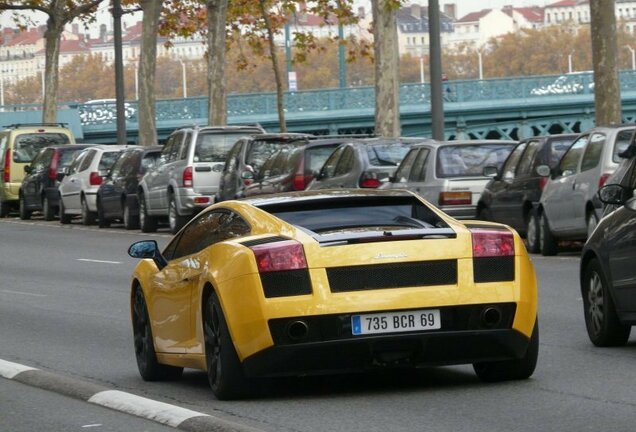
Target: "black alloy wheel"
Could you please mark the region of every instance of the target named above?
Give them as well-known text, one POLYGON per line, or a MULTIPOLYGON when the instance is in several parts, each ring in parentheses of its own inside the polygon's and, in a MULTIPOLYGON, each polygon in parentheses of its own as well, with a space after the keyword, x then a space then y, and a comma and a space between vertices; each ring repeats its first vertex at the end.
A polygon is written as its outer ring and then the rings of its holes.
POLYGON ((155 381, 175 379, 181 377, 183 371, 182 367, 169 366, 158 363, 154 346, 152 334, 147 307, 142 289, 139 286, 135 288, 133 300, 133 330, 135 354, 139 372, 142 378, 146 381, 155 381))
POLYGON ((245 376, 228 329, 226 321, 218 298, 215 292, 211 292, 207 299, 203 327, 208 378, 213 393, 220 400, 231 400, 247 396, 250 392, 250 382, 245 376))
POLYGON ((585 266, 582 288, 582 292, 585 322, 588 335, 593 344, 600 347, 617 346, 625 345, 629 337, 632 326, 620 323, 605 275, 598 260, 593 259, 585 266))

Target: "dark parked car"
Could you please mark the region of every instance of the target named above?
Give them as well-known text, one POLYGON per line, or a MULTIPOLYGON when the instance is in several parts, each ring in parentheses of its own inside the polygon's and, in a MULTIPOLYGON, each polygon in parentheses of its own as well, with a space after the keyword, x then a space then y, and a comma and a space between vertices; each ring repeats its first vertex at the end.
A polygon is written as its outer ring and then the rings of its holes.
POLYGON ((424 141, 424 138, 371 138, 367 139, 355 139, 340 145, 327 160, 316 178, 308 185, 307 190, 349 188, 377 188, 388 181, 394 174, 399 164, 408 152, 411 145, 424 141))
POLYGON ((97 203, 98 223, 99 227, 106 227, 114 220, 121 220, 127 230, 139 228, 139 204, 137 194, 139 182, 145 173, 156 167, 162 150, 161 145, 143 148, 130 148, 123 151, 104 180, 97 192, 97 203))
POLYGON ((599 189, 599 197, 602 203, 618 207, 601 220, 583 248, 580 269, 580 278, 585 320, 588 335, 593 344, 599 346, 615 346, 624 345, 629 338, 631 326, 636 324, 636 247, 636 156, 632 156, 628 173, 619 184, 609 184, 599 189))
POLYGON ((572 144, 578 134, 561 134, 529 138, 519 143, 506 160, 501 170, 490 169, 490 173, 493 178, 485 187, 478 205, 478 212, 481 218, 503 223, 512 226, 522 235, 526 235, 528 252, 539 253, 539 233, 538 216, 536 211, 543 189, 547 182, 547 178, 539 175, 536 170, 540 165, 546 165, 554 170, 562 156, 572 144))
POLYGON ((350 138, 344 137, 309 140, 305 144, 279 150, 266 160, 254 182, 245 188, 244 195, 248 197, 265 194, 304 190, 307 186, 318 174, 325 162, 338 146, 350 138))
POLYGON ((245 188, 254 182, 254 179, 260 175, 260 171, 263 165, 271 155, 284 148, 289 148, 297 146, 304 146, 313 135, 293 133, 281 133, 277 134, 265 134, 248 136, 238 140, 232 147, 229 152, 221 175, 219 189, 217 194, 216 201, 221 201, 235 199, 243 197, 245 188))
POLYGON ((30 164, 24 167, 26 175, 19 190, 19 210, 20 218, 24 220, 29 219, 33 211, 42 211, 45 220, 53 220, 59 208, 59 195, 58 188, 61 179, 64 175, 63 171, 70 165, 73 157, 77 152, 91 145, 89 144, 65 144, 46 147, 39 152, 30 164))

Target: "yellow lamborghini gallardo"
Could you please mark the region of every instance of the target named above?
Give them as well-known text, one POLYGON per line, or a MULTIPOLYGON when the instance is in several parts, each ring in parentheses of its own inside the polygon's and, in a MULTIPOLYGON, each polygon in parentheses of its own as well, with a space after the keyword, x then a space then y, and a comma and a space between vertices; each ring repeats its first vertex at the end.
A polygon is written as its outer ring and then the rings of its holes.
POLYGON ((504 225, 484 222, 458 222, 410 192, 341 190, 298 193, 217 203, 196 216, 160 252, 155 241, 140 241, 130 246, 129 255, 143 259, 134 270, 131 288, 131 313, 138 368, 143 379, 156 380, 179 377, 184 367, 206 370, 214 393, 220 400, 248 396, 255 378, 360 371, 381 368, 460 364, 472 364, 477 375, 484 381, 526 379, 534 372, 538 354, 537 294, 535 273, 519 235, 504 225))

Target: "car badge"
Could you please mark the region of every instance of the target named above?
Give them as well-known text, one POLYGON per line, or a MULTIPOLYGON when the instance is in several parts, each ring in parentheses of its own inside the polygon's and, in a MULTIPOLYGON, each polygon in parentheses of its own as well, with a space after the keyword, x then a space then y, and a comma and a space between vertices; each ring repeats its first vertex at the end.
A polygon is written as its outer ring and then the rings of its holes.
POLYGON ((409 256, 406 254, 383 254, 381 253, 373 257, 375 259, 397 259, 406 258, 409 256))

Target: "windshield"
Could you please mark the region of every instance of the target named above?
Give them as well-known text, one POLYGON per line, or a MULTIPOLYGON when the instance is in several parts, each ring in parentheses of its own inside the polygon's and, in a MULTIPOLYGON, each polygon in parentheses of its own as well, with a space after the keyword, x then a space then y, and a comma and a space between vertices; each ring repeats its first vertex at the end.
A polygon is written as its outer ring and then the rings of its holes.
POLYGON ((68 144, 70 141, 68 135, 60 133, 34 133, 32 134, 22 134, 17 136, 14 143, 13 160, 14 162, 25 163, 31 162, 42 148, 53 145, 64 144, 68 144))
POLYGON ((367 151, 371 165, 378 166, 397 166, 401 161, 409 150, 409 146, 392 144, 393 145, 373 145, 367 147, 367 151))
POLYGON ((240 132, 238 133, 200 133, 197 139, 194 156, 194 162, 224 162, 230 149, 237 140, 243 136, 245 136, 245 132, 240 132))
POLYGON ((510 143, 508 144, 487 144, 451 145, 440 147, 437 153, 437 164, 436 171, 437 177, 443 178, 448 177, 479 177, 483 176, 483 167, 488 166, 496 166, 499 170, 516 144, 510 143))
POLYGON ((103 153, 99 163, 98 171, 106 171, 110 169, 114 164, 117 160, 120 154, 121 153, 117 151, 115 152, 107 152, 103 153))

